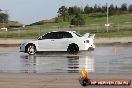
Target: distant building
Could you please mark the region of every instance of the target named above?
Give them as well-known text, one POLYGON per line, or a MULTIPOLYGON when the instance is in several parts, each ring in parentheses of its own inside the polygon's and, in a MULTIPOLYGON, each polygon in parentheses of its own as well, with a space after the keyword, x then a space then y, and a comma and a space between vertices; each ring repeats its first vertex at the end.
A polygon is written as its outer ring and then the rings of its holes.
POLYGON ((2 30, 8 31, 8 28, 4 27, 0 28, 2 30))

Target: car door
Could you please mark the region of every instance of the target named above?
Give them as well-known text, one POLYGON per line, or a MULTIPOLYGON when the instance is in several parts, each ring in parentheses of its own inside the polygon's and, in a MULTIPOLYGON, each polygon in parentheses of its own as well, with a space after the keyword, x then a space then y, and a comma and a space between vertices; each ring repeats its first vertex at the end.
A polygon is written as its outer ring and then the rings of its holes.
POLYGON ((67 48, 71 41, 72 35, 68 32, 57 32, 56 34, 57 38, 55 39, 54 40, 54 49, 57 51, 67 51, 67 48))
POLYGON ((53 51, 54 49, 53 50, 54 46, 54 33, 52 32, 50 33, 48 33, 43 36, 42 37, 39 41, 38 39, 38 46, 41 52, 42 51, 53 51))

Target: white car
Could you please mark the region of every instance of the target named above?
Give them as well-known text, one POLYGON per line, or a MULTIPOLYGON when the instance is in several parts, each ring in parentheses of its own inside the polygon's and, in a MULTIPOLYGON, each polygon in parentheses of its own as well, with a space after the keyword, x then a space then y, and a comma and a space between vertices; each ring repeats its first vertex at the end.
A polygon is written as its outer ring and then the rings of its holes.
POLYGON ((77 53, 82 50, 87 50, 96 48, 95 47, 94 42, 93 44, 94 35, 92 36, 88 33, 87 33, 83 36, 82 36, 78 33, 74 31, 55 31, 47 33, 46 34, 38 38, 38 40, 33 40, 26 42, 22 43, 20 46, 20 52, 24 52, 29 54, 32 55, 36 53, 36 52, 47 51, 67 51, 69 53, 73 54, 77 53))

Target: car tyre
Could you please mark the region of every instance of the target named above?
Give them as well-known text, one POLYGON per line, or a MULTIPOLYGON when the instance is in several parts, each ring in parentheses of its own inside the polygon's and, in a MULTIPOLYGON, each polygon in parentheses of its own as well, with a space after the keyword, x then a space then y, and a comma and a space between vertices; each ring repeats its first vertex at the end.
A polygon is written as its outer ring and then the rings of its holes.
POLYGON ((79 48, 78 45, 74 44, 70 44, 67 50, 69 54, 77 54, 79 52, 79 48))
POLYGON ((32 45, 28 45, 26 50, 28 50, 26 52, 30 55, 34 55, 36 53, 36 49, 35 45, 31 44, 32 45))

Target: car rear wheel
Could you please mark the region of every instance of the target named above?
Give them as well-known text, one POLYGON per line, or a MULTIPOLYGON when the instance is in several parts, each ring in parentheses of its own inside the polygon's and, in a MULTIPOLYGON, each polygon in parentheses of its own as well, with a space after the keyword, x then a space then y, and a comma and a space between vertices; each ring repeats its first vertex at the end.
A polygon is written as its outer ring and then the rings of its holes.
POLYGON ((31 44, 33 45, 28 45, 27 48, 27 53, 30 55, 34 55, 36 53, 36 49, 35 45, 31 44))
POLYGON ((67 50, 69 54, 77 54, 79 52, 79 48, 78 45, 74 44, 70 44, 67 50))

